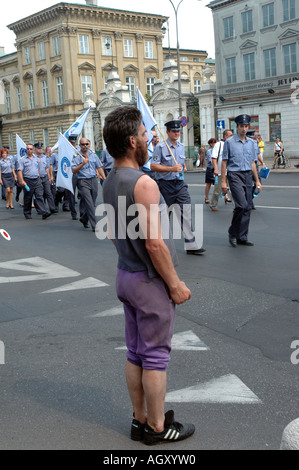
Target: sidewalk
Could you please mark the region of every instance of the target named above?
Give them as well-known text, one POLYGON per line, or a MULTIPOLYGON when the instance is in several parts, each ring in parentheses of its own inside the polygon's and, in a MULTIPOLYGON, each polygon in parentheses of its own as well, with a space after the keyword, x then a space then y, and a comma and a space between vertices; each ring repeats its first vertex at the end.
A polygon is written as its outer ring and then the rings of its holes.
MULTIPOLYGON (((264 161, 266 165, 266 167, 270 169, 272 173, 290 173, 288 172, 295 173, 299 173, 299 158, 289 160, 291 165, 289 168, 285 168, 281 167, 277 169, 272 169, 273 163, 273 159, 271 158, 265 158, 264 161)), ((206 168, 201 168, 193 167, 192 169, 188 169, 189 172, 201 173, 206 171, 206 168)))

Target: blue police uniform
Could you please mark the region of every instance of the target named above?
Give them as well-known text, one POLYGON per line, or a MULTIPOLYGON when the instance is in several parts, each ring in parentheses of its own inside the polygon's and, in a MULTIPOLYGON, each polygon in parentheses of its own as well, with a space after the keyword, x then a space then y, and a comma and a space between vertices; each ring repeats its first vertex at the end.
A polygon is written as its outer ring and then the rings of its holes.
MULTIPOLYGON (((231 192, 234 200, 235 206, 232 221, 228 231, 230 243, 234 246, 237 244, 231 240, 236 239, 237 243, 244 244, 248 242, 247 238, 248 234, 250 218, 252 207, 252 180, 253 176, 252 169, 252 162, 256 162, 257 158, 255 143, 251 138, 245 137, 244 143, 237 134, 224 141, 223 160, 227 162, 227 175, 231 192)), ((241 115, 236 117, 235 122, 238 124, 249 124, 250 120, 250 116, 246 115, 241 115)))
MULTIPOLYGON (((96 154, 90 150, 88 150, 88 156, 89 162, 87 163, 76 173, 77 177, 77 183, 80 194, 80 221, 87 229, 88 225, 89 220, 93 231, 94 231, 96 225, 95 206, 98 193, 97 169, 104 167, 96 154)), ((72 171, 82 163, 82 157, 79 155, 75 155, 72 161, 72 171)))
MULTIPOLYGON (((180 207, 180 214, 177 214, 180 221, 185 240, 184 247, 188 254, 200 254, 206 250, 198 247, 193 231, 192 225, 191 204, 191 198, 188 189, 188 187, 183 178, 183 171, 179 172, 161 172, 155 171, 155 179, 168 207, 174 204, 180 207)), ((185 158, 184 145, 177 141, 175 147, 168 138, 166 142, 162 142, 156 145, 153 155, 152 164, 157 164, 170 167, 176 165, 174 157, 178 165, 182 165, 182 171, 185 163, 185 158)), ((180 130, 181 123, 177 120, 167 122, 165 125, 168 130, 180 130)))
MULTIPOLYGON (((50 159, 44 154, 42 154, 38 159, 38 165, 40 177, 43 186, 44 194, 44 200, 47 200, 49 208, 52 214, 53 213, 57 213, 58 211, 55 207, 54 199, 52 194, 51 187, 47 170, 51 169, 50 168, 50 159)), ((35 148, 37 148, 37 144, 35 144, 35 148)), ((34 204, 36 204, 35 202, 34 200, 34 204)))
POLYGON ((113 167, 114 165, 114 159, 109 153, 107 149, 103 149, 101 153, 101 162, 102 162, 105 175, 107 176, 113 167))
POLYGON ((22 172, 24 181, 29 187, 30 191, 24 191, 24 205, 23 212, 26 219, 31 219, 31 210, 33 194, 35 197, 35 206, 38 212, 38 213, 42 215, 44 220, 52 214, 47 212, 44 202, 43 197, 43 186, 39 174, 39 165, 38 158, 34 155, 30 159, 27 154, 25 156, 19 159, 18 167, 18 171, 22 172))
POLYGON ((15 184, 15 181, 14 176, 12 170, 14 170, 15 169, 13 159, 12 157, 8 156, 5 162, 4 158, 0 158, 0 169, 3 186, 4 189, 9 188, 13 188, 15 184))

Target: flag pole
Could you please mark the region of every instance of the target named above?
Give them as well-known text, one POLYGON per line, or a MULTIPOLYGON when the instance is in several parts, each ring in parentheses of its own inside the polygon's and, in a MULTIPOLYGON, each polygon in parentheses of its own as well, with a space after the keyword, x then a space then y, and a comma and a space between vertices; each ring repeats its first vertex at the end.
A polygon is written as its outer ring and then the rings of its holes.
POLYGON ((169 145, 166 140, 158 125, 157 126, 158 130, 164 141, 173 159, 176 165, 177 164, 178 164, 169 146, 169 145))

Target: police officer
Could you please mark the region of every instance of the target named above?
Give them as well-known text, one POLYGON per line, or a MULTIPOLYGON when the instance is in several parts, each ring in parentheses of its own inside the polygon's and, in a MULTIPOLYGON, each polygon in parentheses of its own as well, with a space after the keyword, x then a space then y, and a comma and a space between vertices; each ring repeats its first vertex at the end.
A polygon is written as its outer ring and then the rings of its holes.
POLYGON ((101 157, 100 158, 103 165, 105 176, 107 177, 109 173, 113 167, 114 163, 114 159, 109 153, 107 149, 103 149, 101 153, 101 157))
POLYGON ((48 212, 45 206, 43 198, 43 186, 39 174, 38 162, 38 158, 34 154, 34 149, 32 144, 27 144, 26 149, 26 155, 19 159, 18 170, 18 175, 20 184, 24 187, 27 185, 30 189, 24 191, 24 205, 23 212, 26 219, 32 219, 31 214, 32 205, 32 201, 33 195, 35 196, 36 204, 37 211, 42 215, 42 219, 45 219, 51 216, 51 212, 48 212))
POLYGON ((80 195, 80 221, 85 228, 89 228, 88 221, 90 221, 92 230, 95 231, 96 224, 95 211, 95 205, 98 194, 98 183, 97 178, 105 179, 105 175, 102 168, 103 166, 100 160, 96 154, 90 150, 90 144, 89 140, 85 138, 81 138, 79 143, 82 156, 78 155, 74 156, 72 163, 72 171, 78 178, 77 183, 80 195))
MULTIPOLYGON (((52 194, 50 182, 51 175, 50 170, 50 160, 43 152, 43 143, 39 142, 34 144, 35 154, 38 159, 38 167, 41 181, 43 186, 44 194, 44 200, 47 200, 50 211, 53 214, 58 213, 58 211, 55 207, 54 199, 52 194)), ((35 207, 37 208, 36 203, 36 199, 34 202, 35 207)))
MULTIPOLYGON (((259 180, 256 165, 257 155, 254 141, 246 136, 251 118, 249 115, 244 114, 236 117, 235 121, 237 125, 237 134, 226 140, 224 144, 222 166, 221 174, 227 173, 230 188, 235 205, 232 221, 228 231, 229 237, 229 242, 232 247, 236 247, 237 245, 254 246, 248 239, 248 234, 250 218, 252 207, 252 178, 254 178, 256 187, 260 193, 262 185, 259 180)), ((227 193, 227 186, 226 179, 222 178, 222 189, 223 193, 227 193)))
POLYGON ((191 200, 187 185, 184 181, 183 176, 183 172, 187 170, 185 162, 184 145, 179 142, 181 124, 179 120, 172 120, 165 124, 168 137, 167 140, 157 144, 154 151, 151 166, 151 170, 155 172, 155 179, 168 207, 174 204, 181 209, 178 215, 181 223, 185 239, 184 247, 187 254, 194 255, 201 255, 205 250, 197 245, 194 234, 192 230, 191 209, 191 200))

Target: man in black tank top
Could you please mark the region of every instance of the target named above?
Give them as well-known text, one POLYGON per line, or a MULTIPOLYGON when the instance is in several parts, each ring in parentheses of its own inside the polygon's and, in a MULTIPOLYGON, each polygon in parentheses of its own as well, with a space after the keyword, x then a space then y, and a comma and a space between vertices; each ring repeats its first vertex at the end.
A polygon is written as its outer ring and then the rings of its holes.
POLYGON ((111 113, 105 118, 104 137, 108 151, 114 159, 114 166, 103 185, 103 196, 108 216, 110 236, 118 251, 118 270, 116 284, 117 295, 124 305, 127 351, 126 378, 134 415, 131 428, 131 439, 142 440, 148 445, 185 439, 193 434, 195 429, 192 424, 180 424, 174 420, 174 414, 172 410, 164 414, 164 406, 166 390, 166 370, 170 358, 171 340, 173 333, 175 304, 180 304, 190 299, 191 293, 187 286, 179 279, 174 266, 178 263, 172 239, 164 232, 162 237, 163 218, 168 218, 167 211, 163 211, 164 201, 154 180, 140 170, 147 160, 147 144, 148 140, 140 111, 132 106, 122 106, 111 113), (132 232, 133 217, 137 217, 138 224, 132 232))

